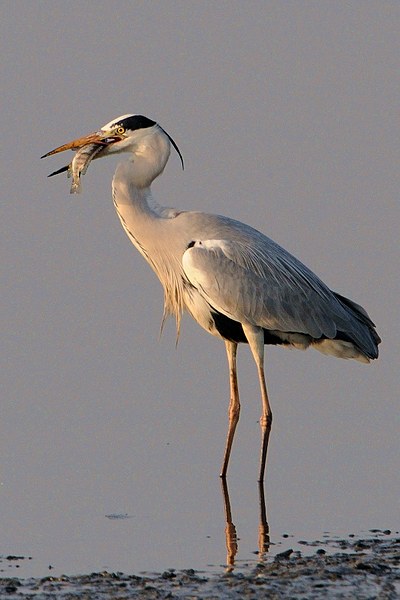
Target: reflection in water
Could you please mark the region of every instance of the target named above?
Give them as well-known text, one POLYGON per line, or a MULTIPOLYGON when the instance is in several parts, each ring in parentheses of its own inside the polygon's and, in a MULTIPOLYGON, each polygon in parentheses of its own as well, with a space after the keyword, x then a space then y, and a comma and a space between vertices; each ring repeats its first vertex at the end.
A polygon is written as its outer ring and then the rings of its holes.
POLYGON ((260 515, 259 528, 258 545, 260 560, 263 560, 265 554, 268 553, 270 545, 269 526, 267 518, 267 514, 266 507, 263 480, 258 483, 259 487, 259 501, 260 515))
POLYGON ((226 539, 227 557, 226 562, 228 571, 232 571, 234 567, 234 563, 235 557, 237 553, 237 538, 236 527, 232 521, 230 501, 228 488, 227 483, 225 478, 221 479, 226 521, 225 533, 226 539))
MULTIPOLYGON (((230 500, 226 478, 221 479, 223 497, 226 523, 225 531, 227 555, 226 563, 228 572, 234 571, 235 559, 238 548, 236 527, 232 520, 230 500)), ((270 544, 269 527, 267 519, 267 514, 265 500, 264 485, 261 480, 259 483, 259 502, 260 512, 259 529, 258 542, 259 560, 262 561, 266 553, 268 553, 270 544)))

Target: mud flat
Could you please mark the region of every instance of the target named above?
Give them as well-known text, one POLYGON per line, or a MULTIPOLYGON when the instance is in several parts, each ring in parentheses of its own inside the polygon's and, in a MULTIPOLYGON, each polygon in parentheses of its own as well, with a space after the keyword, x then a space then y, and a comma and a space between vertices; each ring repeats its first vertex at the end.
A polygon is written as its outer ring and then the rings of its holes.
MULTIPOLYGON (((340 539, 327 539, 310 542, 304 541, 299 542, 304 548, 304 552, 288 549, 272 557, 267 557, 261 562, 240 566, 240 570, 223 570, 220 574, 203 572, 190 569, 182 571, 170 570, 160 573, 141 573, 137 575, 104 572, 85 575, 21 579, 13 577, 0 579, 0 599, 33 598, 37 600, 61 599, 66 600, 106 600, 142 599, 146 600, 171 599, 201 600, 252 599, 267 598, 271 600, 283 598, 300 599, 328 598, 339 599, 365 599, 394 600, 400 597, 400 538, 387 531, 376 531, 376 537, 340 539)), ((1 557, 1 561, 17 559, 22 557, 1 557)))

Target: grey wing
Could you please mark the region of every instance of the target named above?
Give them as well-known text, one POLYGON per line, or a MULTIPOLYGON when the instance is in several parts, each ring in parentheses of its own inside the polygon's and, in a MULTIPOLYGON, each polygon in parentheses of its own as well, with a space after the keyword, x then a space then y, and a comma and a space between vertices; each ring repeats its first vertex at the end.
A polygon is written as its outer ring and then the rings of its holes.
MULTIPOLYGON (((251 240, 232 240, 226 239, 197 241, 183 254, 183 268, 189 280, 212 307, 234 320, 262 327, 269 330, 306 334, 315 339, 323 337, 334 339, 338 330, 349 333, 353 338, 355 332, 348 330, 353 329, 349 310, 323 282, 292 255, 270 240, 264 236, 251 240)), ((364 329, 360 324, 354 329, 364 329)))

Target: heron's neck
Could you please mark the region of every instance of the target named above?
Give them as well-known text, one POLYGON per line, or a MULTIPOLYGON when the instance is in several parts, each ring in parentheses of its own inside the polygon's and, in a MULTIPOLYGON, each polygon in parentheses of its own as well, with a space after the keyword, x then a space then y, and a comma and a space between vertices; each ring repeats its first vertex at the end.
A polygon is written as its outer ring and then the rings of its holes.
MULTIPOLYGON (((168 208, 158 205, 153 198, 150 186, 144 187, 136 185, 132 173, 132 163, 127 162, 118 166, 113 181, 113 201, 122 225, 131 241, 154 268, 152 261, 149 257, 155 254, 162 260, 165 252, 160 255, 156 250, 164 229, 162 225, 164 221, 176 216, 180 212, 175 209, 168 208)), ((168 244, 166 249, 168 253, 168 244)))
POLYGON ((121 172, 118 168, 113 181, 113 199, 117 214, 125 231, 132 242, 156 273, 163 285, 165 298, 163 323, 167 315, 172 314, 176 317, 177 329, 179 333, 180 320, 184 305, 183 275, 181 271, 180 254, 172 251, 170 247, 171 240, 165 237, 169 232, 165 228, 165 223, 179 214, 178 210, 159 206, 154 200, 150 187, 142 188, 136 187, 124 177, 120 177, 121 172))
POLYGON ((118 215, 127 222, 136 230, 143 230, 143 226, 144 222, 150 222, 159 219, 171 218, 179 212, 174 209, 164 207, 158 204, 154 198, 150 187, 136 187, 133 183, 121 180, 114 177, 113 184, 113 199, 118 215))

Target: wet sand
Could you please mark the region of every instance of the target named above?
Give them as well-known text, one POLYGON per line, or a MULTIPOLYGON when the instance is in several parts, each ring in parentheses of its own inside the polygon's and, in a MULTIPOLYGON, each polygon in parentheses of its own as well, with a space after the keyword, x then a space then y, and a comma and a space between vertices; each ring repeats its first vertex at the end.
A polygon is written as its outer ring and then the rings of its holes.
MULTIPOLYGON (((234 598, 252 599, 267 598, 272 600, 283 598, 302 598, 307 599, 322 598, 395 600, 400 597, 400 538, 393 536, 392 532, 376 530, 374 537, 342 539, 327 539, 312 542, 302 541, 305 552, 287 550, 272 557, 266 556, 263 561, 249 565, 242 565, 238 571, 226 569, 220 574, 202 572, 192 569, 181 571, 169 570, 162 573, 141 573, 137 575, 104 572, 85 575, 22 579, 14 578, 0 578, 0 598, 15 598, 56 599, 71 600, 76 598, 94 600, 139 598, 146 600, 160 599, 215 600, 234 598)), ((2 557, 2 561, 18 560, 24 557, 2 557)))

